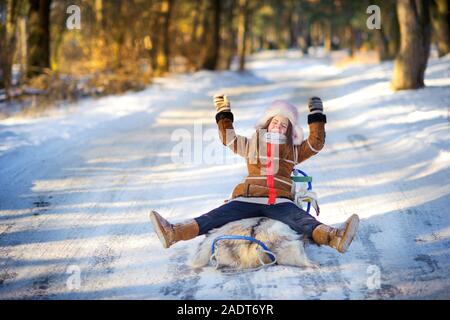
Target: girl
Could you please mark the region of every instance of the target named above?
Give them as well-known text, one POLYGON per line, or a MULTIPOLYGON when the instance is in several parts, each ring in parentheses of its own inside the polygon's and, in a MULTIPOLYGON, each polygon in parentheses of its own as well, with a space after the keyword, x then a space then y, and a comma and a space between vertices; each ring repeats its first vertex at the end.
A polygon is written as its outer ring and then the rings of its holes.
POLYGON ((323 105, 321 99, 316 97, 311 98, 308 105, 309 109, 308 121, 310 132, 308 139, 303 140, 303 133, 297 122, 298 115, 295 107, 283 100, 274 101, 257 124, 256 131, 251 139, 236 134, 233 127, 233 117, 229 101, 225 95, 214 95, 214 102, 217 112, 215 118, 218 126, 221 142, 235 153, 240 155, 246 159, 248 171, 248 176, 239 184, 234 189, 230 200, 223 205, 194 219, 175 224, 171 224, 155 211, 151 212, 150 217, 154 228, 164 248, 168 248, 173 244, 181 240, 188 240, 207 233, 211 229, 217 228, 236 220, 263 216, 280 221, 288 225, 297 232, 305 235, 319 245, 327 245, 342 253, 347 250, 356 233, 360 218, 354 213, 341 227, 335 228, 321 223, 296 205, 292 191, 291 173, 295 165, 304 161, 319 152, 323 147, 325 140, 325 129, 326 117, 323 113, 323 105))

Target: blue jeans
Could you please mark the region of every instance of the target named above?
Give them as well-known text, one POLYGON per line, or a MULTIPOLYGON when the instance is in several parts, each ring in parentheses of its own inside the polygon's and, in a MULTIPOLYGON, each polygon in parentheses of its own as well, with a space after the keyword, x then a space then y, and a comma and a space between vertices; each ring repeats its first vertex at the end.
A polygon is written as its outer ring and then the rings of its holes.
POLYGON ((280 221, 286 224, 292 229, 298 233, 306 236, 312 240, 312 232, 320 223, 313 217, 293 203, 288 202, 271 205, 251 203, 236 200, 227 203, 200 216, 195 219, 199 226, 199 235, 205 234, 212 229, 221 227, 227 223, 243 219, 259 217, 265 217, 280 221))

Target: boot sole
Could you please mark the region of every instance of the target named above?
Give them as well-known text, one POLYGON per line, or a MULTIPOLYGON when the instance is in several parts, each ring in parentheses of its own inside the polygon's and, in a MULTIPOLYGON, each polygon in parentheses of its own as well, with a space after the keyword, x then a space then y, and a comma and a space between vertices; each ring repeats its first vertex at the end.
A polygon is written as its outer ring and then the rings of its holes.
POLYGON ((156 233, 160 241, 165 249, 169 248, 170 247, 169 243, 165 237, 164 238, 164 234, 162 230, 162 227, 156 215, 154 214, 156 213, 155 211, 151 211, 150 214, 150 219, 152 223, 154 230, 156 233))
POLYGON ((348 249, 356 234, 359 224, 359 217, 355 214, 353 215, 352 215, 341 241, 340 242, 338 247, 338 251, 342 253, 346 252, 348 249))

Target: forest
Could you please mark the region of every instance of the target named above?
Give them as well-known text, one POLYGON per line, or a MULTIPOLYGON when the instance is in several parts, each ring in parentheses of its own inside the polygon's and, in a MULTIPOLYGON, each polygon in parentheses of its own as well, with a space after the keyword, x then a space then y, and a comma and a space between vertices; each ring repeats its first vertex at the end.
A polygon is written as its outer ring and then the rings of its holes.
POLYGON ((346 50, 350 58, 357 52, 375 51, 379 61, 395 60, 392 85, 395 90, 420 88, 424 86, 423 78, 431 46, 436 46, 439 56, 444 56, 450 52, 449 32, 450 24, 449 10, 450 0, 375 0, 371 1, 327 0, 133 0, 126 1, 111 0, 0 0, 0 101, 6 106, 12 102, 25 107, 45 107, 57 101, 70 101, 89 96, 98 96, 142 89, 155 78, 171 73, 205 70, 228 70, 233 68, 244 72, 246 57, 261 50, 282 49, 297 49, 307 56, 311 48, 323 47, 325 51, 346 50), (378 28, 369 28, 369 19, 380 19, 378 28))

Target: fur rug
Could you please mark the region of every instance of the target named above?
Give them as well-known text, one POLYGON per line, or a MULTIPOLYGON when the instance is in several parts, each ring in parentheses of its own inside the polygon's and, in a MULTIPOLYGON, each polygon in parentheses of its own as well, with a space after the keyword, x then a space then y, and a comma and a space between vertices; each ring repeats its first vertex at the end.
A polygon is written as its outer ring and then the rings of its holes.
MULTIPOLYGON (((209 263, 212 252, 211 247, 215 238, 224 235, 236 235, 249 236, 264 242, 267 247, 273 252, 277 260, 277 264, 282 265, 302 267, 314 267, 318 266, 307 258, 304 248, 307 239, 301 236, 284 223, 267 218, 257 218, 245 219, 227 224, 220 228, 212 230, 207 234, 189 263, 191 267, 196 268, 206 267, 209 263)), ((216 260, 219 267, 226 267, 238 270, 253 269, 261 266, 260 258, 266 265, 272 261, 268 255, 260 250, 260 246, 256 243, 243 240, 223 240, 216 243, 216 260)))

